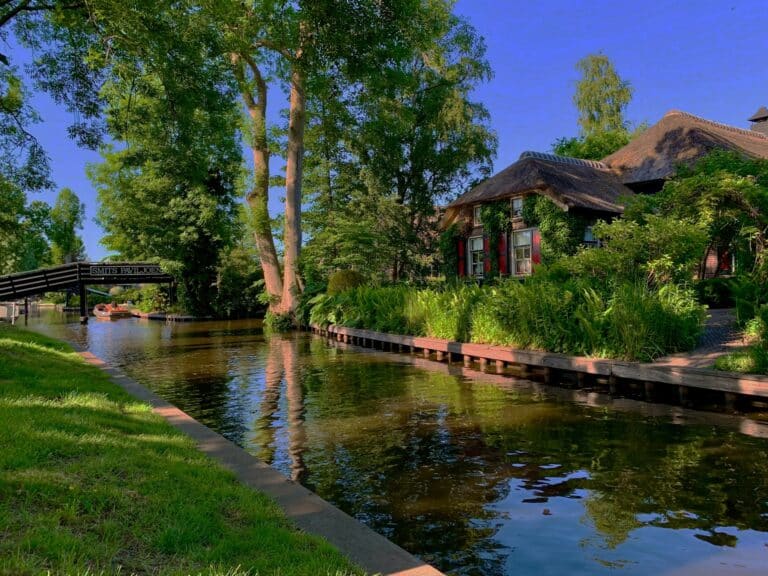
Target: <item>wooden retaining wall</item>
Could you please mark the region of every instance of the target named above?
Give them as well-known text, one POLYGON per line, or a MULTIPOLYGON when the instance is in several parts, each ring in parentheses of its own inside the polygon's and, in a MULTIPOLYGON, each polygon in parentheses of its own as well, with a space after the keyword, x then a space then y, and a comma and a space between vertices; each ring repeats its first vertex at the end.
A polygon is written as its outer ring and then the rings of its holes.
POLYGON ((534 374, 540 375, 548 383, 553 383, 566 374, 574 376, 578 386, 589 381, 607 385, 613 395, 629 388, 649 400, 670 399, 670 394, 684 406, 695 402, 690 393, 707 392, 706 402, 712 402, 712 395, 716 396, 715 402, 731 410, 744 400, 768 400, 768 377, 716 371, 709 369, 598 359, 488 345, 456 342, 442 339, 392 334, 332 325, 327 327, 311 326, 313 332, 342 342, 397 352, 421 353, 427 358, 450 363, 461 362, 467 367, 477 363, 482 371, 494 366, 496 373, 510 373, 520 377, 529 377, 534 374))

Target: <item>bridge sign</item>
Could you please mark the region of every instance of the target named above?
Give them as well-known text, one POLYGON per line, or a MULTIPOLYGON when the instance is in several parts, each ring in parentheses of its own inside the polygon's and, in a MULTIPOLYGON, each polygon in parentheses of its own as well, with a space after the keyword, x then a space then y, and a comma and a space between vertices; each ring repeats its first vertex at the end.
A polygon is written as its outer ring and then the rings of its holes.
POLYGON ((114 277, 120 276, 163 275, 160 265, 150 265, 144 264, 142 265, 119 265, 115 266, 101 265, 91 265, 89 271, 91 277, 109 276, 114 277))

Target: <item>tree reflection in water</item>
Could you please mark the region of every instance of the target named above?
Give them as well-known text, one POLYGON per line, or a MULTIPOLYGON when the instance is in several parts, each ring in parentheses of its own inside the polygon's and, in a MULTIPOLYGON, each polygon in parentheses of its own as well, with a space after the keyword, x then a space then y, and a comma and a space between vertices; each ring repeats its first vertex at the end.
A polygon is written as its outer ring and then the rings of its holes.
MULTIPOLYGON (((259 326, 245 322, 216 322, 170 327, 130 322, 88 326, 88 344, 97 355, 124 367, 127 372, 197 418, 410 551, 454 574, 600 574, 697 573, 691 566, 714 573, 759 559, 757 573, 765 566, 768 525, 768 454, 766 440, 748 437, 699 416, 697 424, 677 425, 669 417, 573 403, 543 388, 535 393, 511 380, 499 386, 432 369, 419 368, 409 356, 366 352, 302 334, 263 337, 259 326)), ((72 339, 84 338, 73 326, 72 339)))

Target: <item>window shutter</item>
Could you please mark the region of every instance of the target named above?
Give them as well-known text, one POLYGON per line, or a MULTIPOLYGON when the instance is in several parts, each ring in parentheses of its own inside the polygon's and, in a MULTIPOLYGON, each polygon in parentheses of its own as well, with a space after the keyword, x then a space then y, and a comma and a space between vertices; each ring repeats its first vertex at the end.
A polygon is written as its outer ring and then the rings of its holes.
POLYGON ((458 245, 458 276, 461 277, 466 276, 466 257, 465 253, 466 245, 466 240, 462 238, 457 239, 458 245))
POLYGON ((501 275, 505 275, 509 273, 508 266, 507 239, 506 234, 502 233, 499 238, 498 244, 499 266, 499 272, 501 275))
POLYGON ((535 265, 541 264, 541 237, 540 232, 538 228, 534 228, 532 232, 532 248, 531 250, 532 264, 535 265))
POLYGON ((490 253, 489 244, 489 239, 486 235, 483 238, 483 250, 484 256, 483 263, 483 267, 485 274, 490 273, 491 269, 490 253))

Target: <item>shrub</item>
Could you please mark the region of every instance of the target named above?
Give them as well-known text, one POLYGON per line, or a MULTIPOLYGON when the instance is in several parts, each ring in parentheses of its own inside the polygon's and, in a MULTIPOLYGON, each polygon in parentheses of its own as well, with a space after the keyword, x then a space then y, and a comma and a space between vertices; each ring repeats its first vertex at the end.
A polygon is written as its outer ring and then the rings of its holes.
POLYGON ((295 328, 294 320, 291 314, 278 314, 268 311, 265 316, 263 325, 267 332, 276 333, 289 332, 295 328))
POLYGON ((714 367, 717 370, 745 373, 764 374, 768 373, 768 351, 761 347, 757 346, 752 346, 742 351, 731 353, 716 359, 714 367))
POLYGON ((672 284, 653 291, 643 283, 624 283, 612 288, 590 279, 553 280, 547 276, 529 278, 525 283, 511 278, 488 287, 466 286, 419 290, 403 286, 379 288, 362 287, 335 294, 321 295, 312 300, 310 319, 313 324, 333 324, 401 334, 422 335, 453 340, 501 345, 580 355, 591 355, 637 360, 649 360, 666 353, 688 349, 696 345, 704 320, 704 307, 698 304, 692 290, 672 284))
POLYGON ((711 308, 729 308, 734 306, 734 279, 730 278, 711 278, 701 280, 696 283, 696 290, 698 298, 700 302, 707 305, 711 308))
POLYGON ((366 278, 360 273, 355 270, 339 270, 330 276, 328 283, 327 294, 335 294, 365 285, 367 282, 366 278))

